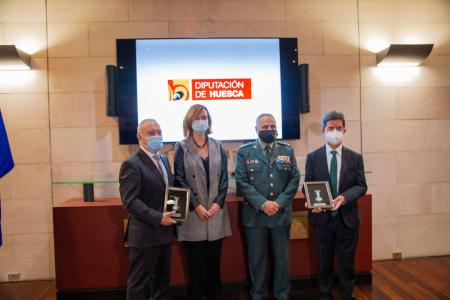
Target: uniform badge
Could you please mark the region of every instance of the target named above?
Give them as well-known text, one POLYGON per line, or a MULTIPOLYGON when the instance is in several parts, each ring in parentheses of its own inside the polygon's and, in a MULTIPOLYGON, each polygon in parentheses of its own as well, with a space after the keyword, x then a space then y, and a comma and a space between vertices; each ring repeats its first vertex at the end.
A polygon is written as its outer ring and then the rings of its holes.
POLYGON ((247 165, 254 164, 258 164, 260 161, 256 159, 257 160, 245 160, 245 162, 247 165))
POLYGON ((281 155, 279 155, 276 159, 277 163, 289 164, 291 163, 290 158, 289 156, 281 155))

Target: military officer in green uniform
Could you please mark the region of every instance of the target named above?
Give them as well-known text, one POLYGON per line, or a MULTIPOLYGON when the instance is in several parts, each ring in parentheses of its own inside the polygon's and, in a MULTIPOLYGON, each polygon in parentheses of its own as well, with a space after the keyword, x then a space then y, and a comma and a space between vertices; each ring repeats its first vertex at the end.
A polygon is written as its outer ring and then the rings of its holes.
POLYGON ((266 299, 267 291, 266 272, 268 257, 269 240, 271 245, 274 258, 273 289, 273 295, 275 299, 288 299, 290 286, 289 271, 289 257, 290 229, 292 218, 292 201, 298 189, 300 177, 293 148, 289 145, 276 141, 277 131, 275 118, 270 114, 261 114, 257 119, 255 128, 259 138, 254 142, 249 143, 240 147, 237 153, 237 157, 235 174, 238 191, 244 196, 243 211, 243 222, 247 243, 248 259, 251 285, 250 294, 252 300, 266 299))

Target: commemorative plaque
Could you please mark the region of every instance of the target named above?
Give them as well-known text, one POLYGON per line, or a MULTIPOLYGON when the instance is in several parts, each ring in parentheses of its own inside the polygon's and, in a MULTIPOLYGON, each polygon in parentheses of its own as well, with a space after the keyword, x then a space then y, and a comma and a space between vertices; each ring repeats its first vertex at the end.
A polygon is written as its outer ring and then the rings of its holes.
POLYGON ((167 187, 166 189, 164 205, 164 212, 170 212, 174 211, 175 212, 172 216, 173 219, 180 222, 186 221, 188 211, 190 195, 190 189, 185 188, 171 187, 167 187))
POLYGON ((314 182, 304 182, 305 195, 307 202, 307 207, 310 209, 318 208, 327 209, 333 208, 333 204, 332 202, 333 198, 330 189, 328 181, 316 181, 314 182))

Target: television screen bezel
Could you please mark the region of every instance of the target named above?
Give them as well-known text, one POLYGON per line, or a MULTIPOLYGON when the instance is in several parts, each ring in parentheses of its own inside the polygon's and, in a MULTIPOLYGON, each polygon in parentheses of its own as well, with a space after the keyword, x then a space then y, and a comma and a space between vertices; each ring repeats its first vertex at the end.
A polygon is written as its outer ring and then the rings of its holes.
MULTIPOLYGON (((137 101, 137 83, 136 60, 136 41, 141 40, 182 39, 188 39, 192 40, 201 39, 220 39, 224 40, 229 39, 275 39, 279 40, 280 50, 280 73, 281 87, 282 125, 283 139, 300 139, 300 110, 299 95, 298 72, 298 49, 297 38, 271 37, 227 37, 221 38, 215 37, 213 38, 147 38, 125 39, 117 39, 116 41, 118 76, 118 106, 119 140, 119 144, 139 144, 136 135, 136 130, 138 122, 137 101)), ((255 139, 240 140, 222 140, 225 142, 242 142, 254 140, 255 139)))

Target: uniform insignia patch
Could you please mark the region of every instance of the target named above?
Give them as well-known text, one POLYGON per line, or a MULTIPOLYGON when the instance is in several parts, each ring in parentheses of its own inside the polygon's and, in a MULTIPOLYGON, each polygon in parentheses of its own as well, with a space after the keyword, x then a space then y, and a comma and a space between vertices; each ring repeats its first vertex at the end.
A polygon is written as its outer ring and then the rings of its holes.
POLYGON ((277 163, 291 164, 289 163, 291 163, 290 158, 289 156, 281 155, 279 155, 276 159, 277 163))

